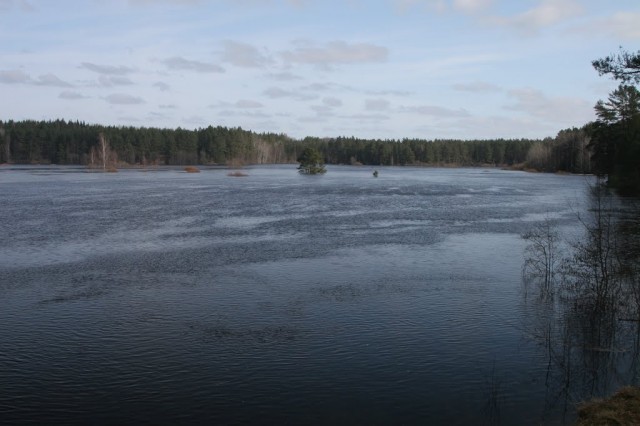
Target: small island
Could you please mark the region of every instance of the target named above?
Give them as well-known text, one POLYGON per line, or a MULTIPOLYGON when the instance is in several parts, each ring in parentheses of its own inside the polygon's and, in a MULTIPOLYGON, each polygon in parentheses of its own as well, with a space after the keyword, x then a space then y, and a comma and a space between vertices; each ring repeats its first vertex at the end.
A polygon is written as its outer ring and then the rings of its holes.
POLYGON ((326 173, 326 171, 323 158, 319 151, 311 147, 306 147, 297 160, 300 164, 298 168, 299 172, 303 174, 322 174, 326 173))

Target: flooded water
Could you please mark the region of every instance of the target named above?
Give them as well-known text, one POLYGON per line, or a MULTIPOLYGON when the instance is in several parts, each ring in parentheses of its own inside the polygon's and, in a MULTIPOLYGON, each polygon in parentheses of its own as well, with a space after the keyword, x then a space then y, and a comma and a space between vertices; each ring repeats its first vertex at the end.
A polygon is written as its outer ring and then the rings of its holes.
POLYGON ((114 174, 89 173, 73 168, 2 167, 0 174, 0 423, 157 423, 486 424, 561 424, 573 419, 573 408, 556 402, 548 382, 549 354, 529 336, 527 322, 531 313, 522 296, 523 233, 534 223, 551 217, 565 232, 574 232, 590 178, 480 169, 379 168, 378 179, 368 167, 330 167, 324 176, 300 176, 293 165, 246 168, 247 177, 231 177, 222 169, 204 169, 197 175, 178 170, 124 171, 114 174))

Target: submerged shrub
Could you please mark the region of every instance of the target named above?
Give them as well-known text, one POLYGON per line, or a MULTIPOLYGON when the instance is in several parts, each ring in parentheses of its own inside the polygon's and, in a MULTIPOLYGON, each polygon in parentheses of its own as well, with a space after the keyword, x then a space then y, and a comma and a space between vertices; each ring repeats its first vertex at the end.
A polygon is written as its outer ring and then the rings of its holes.
POLYGON ((547 297, 553 295, 556 270, 559 256, 558 252, 559 236, 558 231, 550 219, 546 218, 542 223, 537 224, 529 231, 521 236, 529 243, 525 249, 525 262, 523 266, 523 275, 526 282, 533 280, 537 281, 539 285, 540 297, 547 297))

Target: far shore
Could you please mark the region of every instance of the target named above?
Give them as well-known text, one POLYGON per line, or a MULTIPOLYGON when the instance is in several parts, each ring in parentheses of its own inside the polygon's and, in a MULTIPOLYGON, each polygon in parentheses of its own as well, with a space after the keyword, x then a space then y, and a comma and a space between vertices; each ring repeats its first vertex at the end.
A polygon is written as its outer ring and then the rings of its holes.
MULTIPOLYGON (((546 174, 590 176, 592 174, 577 174, 561 170, 549 172, 527 167, 523 164, 508 165, 504 164, 500 165, 488 164, 465 165, 454 163, 415 163, 417 164, 393 165, 346 164, 327 164, 331 166, 376 167, 407 167, 443 169, 471 168, 482 169, 496 169, 508 171, 520 171, 528 173, 539 173, 546 174)), ((238 170, 258 166, 282 166, 289 165, 294 166, 299 163, 279 163, 267 164, 263 163, 236 165, 218 164, 171 165, 161 164, 136 164, 120 163, 106 171, 129 170, 151 171, 170 170, 183 170, 188 167, 195 167, 199 169, 210 170, 238 170)), ((27 168, 31 166, 36 167, 61 167, 84 168, 88 172, 104 172, 100 167, 91 167, 81 164, 62 164, 46 163, 0 163, 0 167, 6 167, 17 166, 27 168)))

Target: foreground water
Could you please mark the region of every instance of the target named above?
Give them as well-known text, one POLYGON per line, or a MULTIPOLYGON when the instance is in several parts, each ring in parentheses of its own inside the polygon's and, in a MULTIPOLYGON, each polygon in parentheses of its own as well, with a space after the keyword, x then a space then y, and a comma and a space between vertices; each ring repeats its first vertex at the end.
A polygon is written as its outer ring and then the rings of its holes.
POLYGON ((523 299, 521 280, 524 242, 519 236, 533 224, 550 217, 568 234, 576 232, 589 178, 479 169, 381 168, 377 180, 366 167, 332 167, 325 176, 300 176, 292 166, 246 168, 247 177, 229 177, 226 170, 206 169, 195 175, 176 170, 122 171, 116 174, 85 173, 81 168, 0 168, 0 421, 44 423, 208 423, 483 424, 560 424, 573 419, 573 401, 559 398, 550 379, 548 351, 529 335, 532 308, 523 299))

